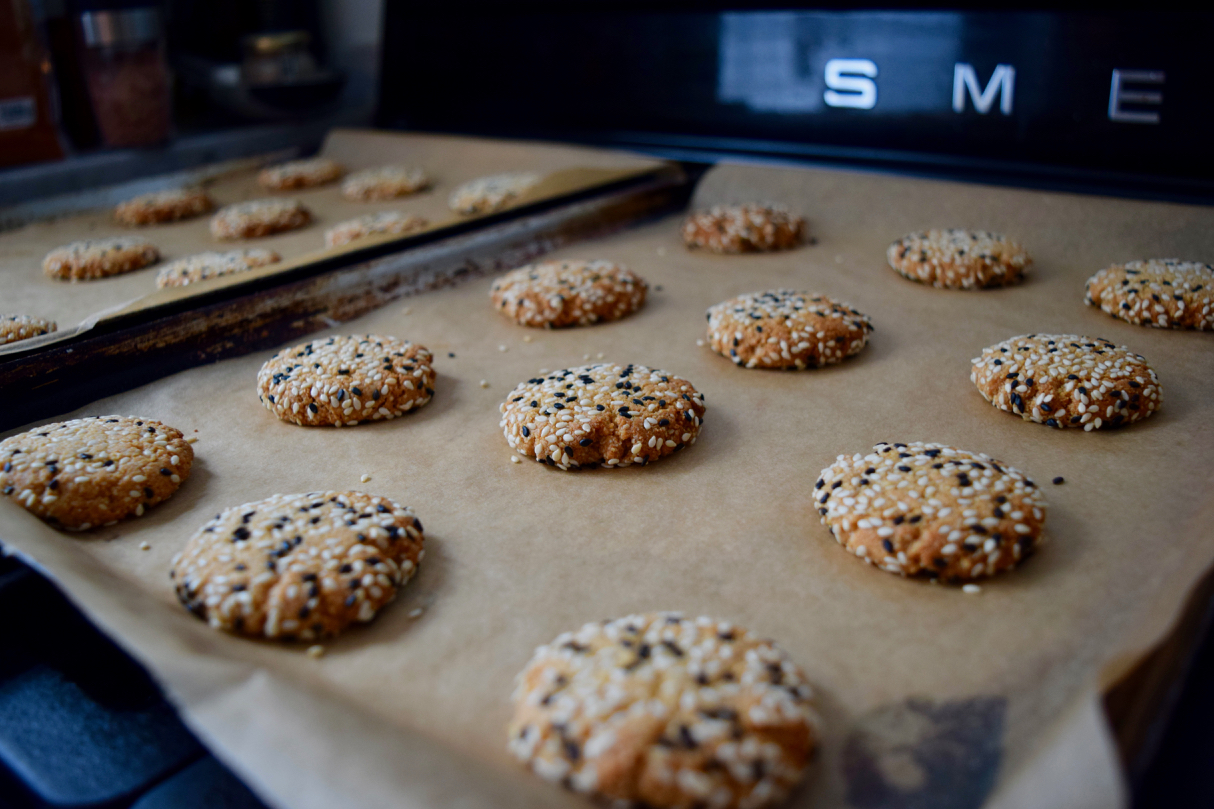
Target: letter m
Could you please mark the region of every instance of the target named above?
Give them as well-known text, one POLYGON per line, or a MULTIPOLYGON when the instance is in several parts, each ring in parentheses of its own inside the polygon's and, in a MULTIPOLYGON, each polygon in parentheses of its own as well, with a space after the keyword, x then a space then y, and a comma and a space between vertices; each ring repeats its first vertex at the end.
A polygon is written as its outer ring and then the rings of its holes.
POLYGON ((987 115, 993 105, 997 93, 1000 97, 1000 110, 1003 115, 1012 115, 1015 69, 1012 65, 998 64, 985 88, 980 90, 976 72, 972 65, 965 63, 956 63, 954 71, 953 96, 952 104, 954 112, 961 113, 965 109, 965 97, 967 90, 976 112, 987 115))

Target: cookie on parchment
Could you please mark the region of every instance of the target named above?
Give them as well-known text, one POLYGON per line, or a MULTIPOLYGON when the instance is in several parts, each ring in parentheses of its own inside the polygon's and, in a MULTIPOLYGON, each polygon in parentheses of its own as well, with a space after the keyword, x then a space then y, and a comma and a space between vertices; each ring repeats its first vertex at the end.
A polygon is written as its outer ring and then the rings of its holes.
POLYGON ((212 278, 246 271, 259 267, 279 262, 282 257, 274 251, 254 248, 221 252, 205 252, 169 263, 158 272, 156 283, 158 288, 184 286, 212 278))
POLYGON ((709 346, 718 353, 747 368, 814 368, 839 362, 857 353, 864 347, 873 328, 870 318, 843 304, 821 295, 790 290, 773 290, 757 293, 748 293, 709 308, 707 312, 709 346))
POLYGON ((1058 428, 1078 427, 1087 431, 1121 426, 1145 418, 1161 406, 1162 390, 1155 372, 1143 357, 1104 339, 1070 335, 1032 335, 1015 337, 985 349, 973 362, 971 379, 985 398, 999 409, 1019 415, 1024 419, 1058 428))
POLYGON ((416 193, 429 187, 430 181, 423 169, 391 165, 361 171, 351 174, 342 184, 342 195, 352 201, 380 201, 392 199, 416 193))
POLYGON ((646 281, 627 268, 608 261, 551 261, 525 266, 507 273, 492 283, 491 295, 495 308, 521 325, 549 328, 591 324, 619 319, 639 309, 644 303, 648 288, 646 281))
POLYGON ((215 628, 247 636, 309 641, 336 635, 352 623, 370 621, 414 575, 424 555, 422 526, 411 510, 386 498, 355 492, 316 492, 307 494, 279 495, 225 510, 202 527, 173 560, 170 575, 181 603, 215 628))
POLYGON ((327 247, 336 247, 374 234, 406 234, 418 231, 428 226, 428 221, 420 216, 394 211, 384 211, 359 217, 338 224, 325 233, 325 242, 327 247))
POLYGON ((421 346, 391 337, 357 335, 323 338, 280 351, 264 364, 258 374, 258 395, 264 406, 284 421, 305 426, 351 426, 361 422, 394 418, 431 401, 435 377, 431 352, 421 346))
POLYGON ((703 248, 716 253, 732 253, 762 252, 789 249, 801 245, 806 235, 806 223, 804 218, 791 212, 787 207, 777 204, 720 205, 692 214, 684 223, 682 233, 685 244, 690 248, 703 248))
POLYGON ((539 183, 542 178, 538 173, 505 173, 476 179, 459 186, 449 198, 449 207, 458 213, 469 214, 487 213, 500 210, 511 204, 520 196, 539 183))
POLYGON ((213 237, 222 240, 262 237, 303 227, 310 223, 312 218, 310 211, 297 200, 262 199, 225 206, 211 220, 210 227, 213 237))
POLYGON ((48 424, 0 441, 0 494, 10 497, 37 516, 55 526, 69 530, 83 530, 113 523, 131 515, 142 516, 146 509, 168 499, 189 475, 194 452, 180 431, 155 420, 135 417, 101 416, 48 424))
POLYGON ((823 524, 848 551, 883 570, 905 576, 922 576, 954 583, 980 579, 1014 567, 1039 545, 1046 514, 1046 503, 1039 489, 1025 474, 984 454, 969 452, 935 443, 878 444, 870 454, 841 455, 823 472, 815 485, 814 501, 823 524))
POLYGON ((558 371, 520 383, 500 407, 502 417, 500 423, 508 442, 519 454, 564 470, 590 466, 621 467, 636 463, 644 465, 676 452, 696 442, 705 411, 704 397, 687 380, 639 365, 598 364, 558 371))
POLYGON ((1099 271, 1086 281, 1085 302, 1130 323, 1161 328, 1200 330, 1214 330, 1214 267, 1208 264, 1176 259, 1151 259, 1112 266, 1099 271))
POLYGON ((303 160, 297 160, 266 168, 260 171, 257 178, 259 184, 266 189, 281 191, 308 188, 326 184, 336 181, 345 173, 344 167, 335 161, 325 158, 312 158, 303 160))
POLYGON ((115 207, 115 219, 120 223, 133 226, 169 222, 195 217, 211 211, 214 207, 214 202, 205 191, 195 188, 179 188, 141 195, 121 203, 115 207))
POLYGON ((587 624, 538 648, 515 682, 514 715, 508 727, 508 751, 542 778, 623 806, 735 809, 759 809, 781 802, 803 777, 819 739, 819 720, 813 706, 813 692, 800 668, 772 641, 759 639, 742 628, 706 617, 687 619, 676 613, 655 613, 587 624))
POLYGON ((0 315, 0 345, 27 339, 57 331, 57 324, 53 321, 26 315, 8 314, 10 315, 0 315))
POLYGON ((888 264, 906 278, 939 288, 968 289, 1005 286, 1021 282, 1031 259, 1023 247, 1016 242, 1002 235, 988 232, 952 229, 948 230, 932 230, 908 235, 892 243, 887 250, 888 264))
POLYGON ((157 248, 146 240, 135 237, 116 237, 116 238, 81 240, 52 250, 44 259, 43 268, 46 275, 54 279, 71 281, 103 278, 143 268, 159 260, 160 254, 157 248))

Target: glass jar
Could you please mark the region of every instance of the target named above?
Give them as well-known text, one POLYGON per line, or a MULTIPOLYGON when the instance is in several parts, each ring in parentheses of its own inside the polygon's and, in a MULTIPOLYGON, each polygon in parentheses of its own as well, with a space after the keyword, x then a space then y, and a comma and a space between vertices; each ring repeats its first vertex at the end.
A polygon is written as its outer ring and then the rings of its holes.
POLYGON ((169 135, 171 118, 170 81, 165 55, 159 8, 139 7, 85 12, 79 15, 80 34, 83 47, 82 62, 91 101, 103 141, 111 147, 148 146, 164 141, 169 135))

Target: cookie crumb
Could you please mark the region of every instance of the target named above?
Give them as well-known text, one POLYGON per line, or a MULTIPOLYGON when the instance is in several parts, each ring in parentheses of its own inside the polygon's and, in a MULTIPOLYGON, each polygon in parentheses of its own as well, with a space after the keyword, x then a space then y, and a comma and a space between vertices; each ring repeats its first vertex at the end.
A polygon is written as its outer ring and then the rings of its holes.
POLYGON ((966 584, 962 586, 962 592, 968 594, 981 594, 981 587, 978 585, 970 583, 972 584, 966 584))
POLYGON ((192 444, 196 443, 200 439, 196 436, 190 436, 185 439, 187 443, 192 444))
POLYGON ((529 343, 533 341, 533 337, 530 335, 524 335, 522 339, 524 343, 529 343))
POLYGON ((360 478, 360 482, 365 483, 372 481, 372 476, 369 474, 362 474, 360 478))
POLYGON ((424 612, 424 608, 418 607, 411 610, 407 613, 407 618, 415 619, 421 616, 424 612))
POLYGON ((140 550, 146 551, 151 549, 151 544, 147 541, 142 541, 139 546, 140 550))
POLYGON ((1063 476, 1058 476, 1052 479, 1052 483, 1055 485, 1060 485, 1066 482, 1063 476))
POLYGON ((316 658, 323 657, 326 651, 325 646, 317 644, 309 647, 306 652, 309 657, 316 658))
POLYGON ((521 463, 519 456, 515 455, 510 457, 511 464, 512 463, 517 464, 521 463))
POLYGON ((705 343, 703 339, 697 339, 696 341, 696 345, 702 347, 703 347, 705 343))
POLYGON ((486 380, 482 379, 479 383, 481 388, 487 388, 490 386, 488 382, 486 380))
POLYGON ((603 359, 604 357, 604 353, 599 351, 596 355, 597 360, 598 359, 603 359))

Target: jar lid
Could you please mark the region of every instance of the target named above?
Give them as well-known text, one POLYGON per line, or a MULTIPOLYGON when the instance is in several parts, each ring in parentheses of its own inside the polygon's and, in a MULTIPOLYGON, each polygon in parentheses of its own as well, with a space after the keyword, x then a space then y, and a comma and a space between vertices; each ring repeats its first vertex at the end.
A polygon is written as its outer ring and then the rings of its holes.
POLYGON ((81 29, 85 45, 90 48, 109 47, 121 48, 147 45, 157 42, 161 37, 159 8, 139 7, 85 12, 80 14, 81 29))

